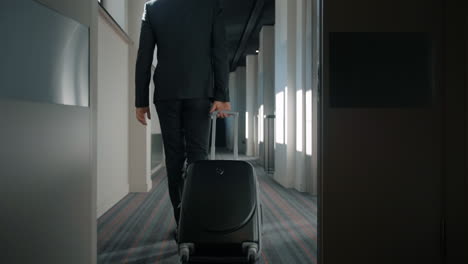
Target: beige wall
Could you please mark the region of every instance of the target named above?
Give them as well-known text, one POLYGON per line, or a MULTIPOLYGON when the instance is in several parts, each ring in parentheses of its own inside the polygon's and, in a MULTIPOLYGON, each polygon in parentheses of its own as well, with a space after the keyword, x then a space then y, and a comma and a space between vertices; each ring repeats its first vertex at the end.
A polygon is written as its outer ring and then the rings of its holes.
MULTIPOLYGON (((128 34, 133 44, 129 46, 128 56, 128 72, 129 76, 128 83, 128 94, 129 106, 128 110, 129 148, 129 183, 131 192, 145 192, 151 189, 152 185, 151 176, 151 122, 158 122, 156 118, 150 121, 146 127, 142 125, 136 120, 135 113, 135 83, 134 79, 135 73, 135 65, 139 41, 141 21, 145 0, 133 0, 128 2, 128 34)), ((150 96, 150 104, 152 104, 152 93, 150 96)), ((153 112, 153 117, 157 114, 153 112)))
POLYGON ((100 14, 98 21, 98 29, 99 33, 98 40, 98 124, 98 147, 97 210, 98 217, 100 216, 113 206, 129 192, 128 175, 128 98, 128 81, 129 77, 128 66, 128 49, 129 45, 126 40, 122 38, 120 34, 116 33, 115 25, 110 23, 100 14))
MULTIPOLYGON (((127 31, 123 33, 113 21, 106 20, 104 14, 100 12, 99 27, 99 90, 98 131, 99 135, 98 154, 98 217, 106 212, 129 192, 145 192, 151 189, 151 135, 152 131, 158 132, 159 122, 157 115, 151 100, 151 110, 152 118, 146 127, 137 122, 135 115, 134 98, 135 94, 134 79, 135 64, 138 45, 142 14, 145 0, 114 3, 113 7, 106 4, 109 12, 112 16, 116 15, 125 18, 127 31)), ((151 85, 151 98, 152 99, 153 84, 151 85)))
POLYGON ((128 0, 106 0, 108 1, 103 1, 105 9, 111 14, 114 19, 119 25, 123 30, 128 31, 128 10, 127 6, 128 4, 128 0))

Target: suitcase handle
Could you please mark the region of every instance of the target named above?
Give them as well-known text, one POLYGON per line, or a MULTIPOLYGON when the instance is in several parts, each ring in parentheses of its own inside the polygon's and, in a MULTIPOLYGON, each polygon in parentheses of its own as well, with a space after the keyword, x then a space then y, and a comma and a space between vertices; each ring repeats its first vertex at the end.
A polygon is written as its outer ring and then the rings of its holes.
MULTIPOLYGON (((238 160, 238 124, 239 114, 238 112, 230 111, 221 111, 234 117, 234 127, 233 148, 234 160, 238 160)), ((212 133, 211 142, 211 152, 210 159, 213 160, 215 159, 215 149, 216 129, 216 125, 217 115, 219 111, 214 111, 211 115, 211 121, 212 119, 211 126, 212 133)))

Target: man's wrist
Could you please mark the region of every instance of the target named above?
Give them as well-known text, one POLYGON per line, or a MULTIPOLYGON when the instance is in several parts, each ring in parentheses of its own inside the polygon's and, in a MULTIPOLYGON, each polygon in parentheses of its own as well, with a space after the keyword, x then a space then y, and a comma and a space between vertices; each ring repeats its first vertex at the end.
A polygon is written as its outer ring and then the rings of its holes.
POLYGON ((218 98, 216 97, 212 100, 220 102, 227 103, 229 102, 229 100, 225 98, 218 98))
POLYGON ((216 92, 213 98, 215 102, 216 101, 225 102, 229 102, 230 100, 229 95, 225 93, 217 92, 216 92))

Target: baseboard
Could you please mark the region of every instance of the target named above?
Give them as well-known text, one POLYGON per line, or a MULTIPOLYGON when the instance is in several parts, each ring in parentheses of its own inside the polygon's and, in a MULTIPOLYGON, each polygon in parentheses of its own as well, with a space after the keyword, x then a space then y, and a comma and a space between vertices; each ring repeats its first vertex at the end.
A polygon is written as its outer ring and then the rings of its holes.
POLYGON ((159 165, 152 169, 151 173, 152 177, 151 175, 152 179, 154 175, 160 170, 164 168, 164 164, 162 163, 159 164, 159 165))

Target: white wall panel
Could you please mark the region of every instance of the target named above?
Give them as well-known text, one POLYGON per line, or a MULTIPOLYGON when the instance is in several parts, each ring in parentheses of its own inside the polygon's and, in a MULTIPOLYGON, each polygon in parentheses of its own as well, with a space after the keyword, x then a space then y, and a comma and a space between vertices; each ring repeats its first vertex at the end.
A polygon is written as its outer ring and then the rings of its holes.
POLYGON ((98 216, 100 216, 114 205, 129 192, 128 177, 128 74, 128 45, 114 30, 105 19, 100 16, 98 22, 99 35, 98 42, 98 118, 98 191, 97 195, 98 203, 98 216))

